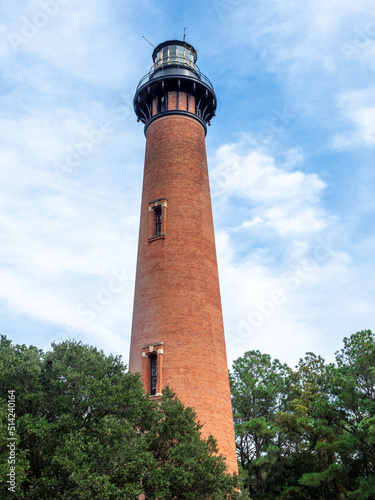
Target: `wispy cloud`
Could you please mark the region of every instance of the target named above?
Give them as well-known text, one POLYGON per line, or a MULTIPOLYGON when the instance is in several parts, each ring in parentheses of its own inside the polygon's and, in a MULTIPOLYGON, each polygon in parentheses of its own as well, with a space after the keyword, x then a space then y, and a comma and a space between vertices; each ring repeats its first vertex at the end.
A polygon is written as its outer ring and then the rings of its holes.
MULTIPOLYGON (((375 143, 375 107, 369 104, 367 106, 358 102, 358 97, 352 101, 349 96, 346 96, 345 105, 341 104, 342 111, 349 124, 350 128, 347 132, 336 135, 333 140, 333 147, 342 150, 363 147, 372 147, 375 143)), ((367 91, 365 91, 361 97, 360 101, 367 101, 366 97, 367 91)), ((343 102, 343 98, 341 97, 340 101, 343 102)))
POLYGON ((242 155, 237 152, 240 147, 236 144, 221 146, 210 163, 213 167, 211 178, 214 194, 219 193, 221 199, 231 197, 239 198, 249 206, 250 221, 241 221, 241 227, 245 228, 254 225, 254 219, 258 225, 262 223, 271 228, 280 236, 297 235, 303 233, 315 233, 321 231, 327 226, 325 211, 319 204, 321 192, 326 184, 315 174, 305 174, 300 170, 291 171, 281 167, 276 166, 273 158, 257 151, 253 151, 242 155))
MULTIPOLYGON (((316 350, 330 330, 328 324, 342 325, 342 309, 337 307, 337 303, 346 303, 346 313, 354 318, 356 308, 369 308, 371 301, 365 290, 360 292, 352 282, 364 271, 356 264, 356 250, 340 248, 348 228, 344 220, 338 220, 337 215, 328 210, 322 195, 327 186, 316 173, 305 174, 302 170, 290 170, 278 164, 272 156, 255 151, 243 152, 240 144, 233 143, 220 147, 211 163, 214 167, 212 171, 212 182, 214 186, 218 179, 226 179, 228 184, 222 184, 220 195, 214 198, 214 211, 219 222, 217 239, 220 274, 223 296, 224 312, 230 357, 234 360, 242 351, 255 347, 293 363, 298 361, 301 351, 316 350), (231 215, 224 220, 226 212, 231 215), (319 324, 319 330, 312 326, 319 324), (333 316, 329 321, 328 312, 333 316)), ((333 345, 329 340, 326 350, 333 345)))
POLYGON ((83 335, 86 341, 127 356, 131 321, 145 137, 133 114, 132 99, 137 81, 150 69, 152 48, 140 37, 149 35, 154 44, 170 38, 184 26, 188 26, 188 40, 198 48, 199 63, 217 88, 219 108, 207 138, 223 305, 231 359, 247 349, 259 348, 292 362, 309 349, 326 354, 337 349, 342 337, 355 329, 371 327, 373 286, 373 200, 374 90, 370 83, 374 66, 375 22, 371 0, 319 1, 220 2, 220 16, 214 4, 195 1, 182 6, 169 1, 159 7, 149 2, 127 2, 40 0, 8 3, 0 0, 1 109, 0 282, 4 333, 17 323, 17 341, 39 343, 43 348, 54 339, 83 335), (30 323, 38 340, 25 338, 30 323), (126 284, 114 280, 116 273, 125 276, 126 284))
POLYGON ((51 335, 45 339, 45 345, 55 338, 83 335, 100 344, 106 339, 108 350, 126 352, 130 324, 138 225, 143 139, 132 115, 131 93, 138 77, 131 74, 138 60, 129 57, 133 37, 127 37, 128 47, 118 43, 119 34, 107 29, 110 22, 110 14, 103 2, 81 3, 47 2, 56 12, 46 12, 46 2, 30 2, 21 9, 7 9, 2 27, 3 75, 1 101, 3 112, 0 121, 2 132, 0 143, 2 154, 0 210, 1 243, 0 254, 0 297, 11 313, 49 325, 51 335), (108 289, 114 273, 126 273, 127 282, 119 294, 108 289), (108 301, 112 293, 110 303, 105 307, 100 303, 108 301), (90 306, 96 315, 90 320, 90 306))

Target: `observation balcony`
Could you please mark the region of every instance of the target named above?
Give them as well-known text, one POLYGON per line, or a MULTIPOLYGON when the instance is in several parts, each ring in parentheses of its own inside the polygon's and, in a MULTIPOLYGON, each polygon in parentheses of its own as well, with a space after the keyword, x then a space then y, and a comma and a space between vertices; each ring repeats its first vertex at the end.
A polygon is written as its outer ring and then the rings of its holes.
POLYGON ((192 65, 187 64, 185 59, 177 58, 176 59, 162 63, 162 62, 157 65, 155 64, 151 67, 149 72, 139 81, 136 91, 145 84, 149 82, 154 78, 174 76, 178 75, 190 78, 197 78, 204 83, 214 92, 214 89, 212 84, 208 77, 202 73, 196 64, 192 65))

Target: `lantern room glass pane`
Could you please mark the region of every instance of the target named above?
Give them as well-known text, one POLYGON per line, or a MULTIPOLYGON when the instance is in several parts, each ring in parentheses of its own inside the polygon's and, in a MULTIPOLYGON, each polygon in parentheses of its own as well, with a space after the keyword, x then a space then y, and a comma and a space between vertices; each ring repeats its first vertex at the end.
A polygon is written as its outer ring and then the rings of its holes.
POLYGON ((183 63, 184 61, 184 47, 180 46, 177 46, 177 56, 178 62, 183 63))
POLYGON ((176 56, 177 46, 175 45, 171 45, 173 46, 169 46, 169 50, 170 62, 174 62, 176 60, 176 56))
POLYGON ((156 56, 155 63, 157 68, 158 67, 161 65, 161 56, 162 52, 160 51, 159 51, 156 56))
POLYGON ((168 61, 168 47, 164 47, 163 50, 163 62, 165 65, 168 61))
POLYGON ((195 68, 194 59, 194 55, 188 48, 181 45, 170 45, 162 48, 158 52, 155 57, 154 63, 156 68, 168 64, 182 64, 190 66, 195 68))

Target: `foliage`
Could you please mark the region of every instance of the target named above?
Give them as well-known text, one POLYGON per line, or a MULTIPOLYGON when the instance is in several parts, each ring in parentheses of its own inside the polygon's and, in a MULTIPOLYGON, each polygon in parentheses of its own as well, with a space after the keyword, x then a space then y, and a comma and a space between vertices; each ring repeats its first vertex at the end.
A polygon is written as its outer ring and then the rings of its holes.
POLYGON ((369 500, 375 497, 375 338, 371 330, 359 332, 344 340, 344 346, 336 355, 336 364, 326 364, 322 358, 308 352, 293 371, 268 356, 255 351, 248 352, 234 363, 231 378, 234 417, 239 461, 247 476, 247 487, 253 499, 356 499, 369 500))
POLYGON ((233 372, 230 376, 238 456, 241 466, 247 473, 247 486, 252 497, 257 498, 267 498, 267 494, 270 488, 270 481, 280 466, 284 443, 284 435, 278 431, 275 420, 275 415, 284 408, 287 399, 290 371, 286 365, 282 365, 278 360, 271 360, 269 355, 262 354, 258 351, 250 351, 233 363, 233 372))
POLYGON ((52 345, 52 350, 45 353, 33 346, 15 345, 2 335, 0 343, 0 498, 39 499, 135 499, 143 492, 148 499, 173 500, 237 499, 348 499, 369 500, 375 497, 375 335, 368 329, 344 339, 343 348, 336 353, 336 364, 328 364, 319 356, 308 352, 294 370, 265 354, 251 350, 235 361, 230 376, 237 446, 243 491, 239 495, 237 479, 226 473, 225 462, 218 452, 214 438, 201 439, 201 428, 192 409, 184 407, 170 389, 166 388, 159 402, 151 401, 144 393, 139 376, 127 372, 119 357, 105 355, 97 349, 72 341, 52 345), (16 393, 17 494, 8 492, 8 393, 9 389, 16 393))
POLYGON ((217 452, 215 440, 211 437, 204 441, 200 435, 200 427, 192 410, 183 406, 169 388, 164 391, 160 404, 151 401, 144 393, 139 376, 127 372, 119 357, 105 355, 97 349, 72 341, 52 345, 52 351, 45 353, 31 346, 12 345, 11 341, 2 336, 0 344, 0 411, 1 415, 0 436, 1 473, 0 486, 1 498, 36 499, 136 499, 143 491, 148 499, 235 498, 236 478, 227 474, 224 460, 217 452), (5 477, 8 471, 7 426, 7 390, 14 390, 16 395, 17 470, 17 494, 9 493, 5 477))
POLYGON ((217 458, 217 443, 211 435, 206 441, 200 438, 201 425, 196 422, 196 416, 192 408, 185 408, 175 396, 170 389, 166 388, 163 393, 157 416, 147 436, 148 446, 156 460, 156 465, 150 469, 143 482, 144 488, 147 498, 188 500, 203 499, 219 500, 236 496, 233 489, 236 484, 232 477, 225 473, 225 463, 217 458))
POLYGON ((344 338, 344 347, 336 353, 336 358, 338 367, 333 384, 333 390, 337 403, 337 408, 342 416, 342 424, 347 443, 347 447, 341 458, 349 472, 349 480, 353 490, 348 494, 348 498, 363 499, 375 498, 375 335, 369 330, 356 333, 348 338, 344 338))

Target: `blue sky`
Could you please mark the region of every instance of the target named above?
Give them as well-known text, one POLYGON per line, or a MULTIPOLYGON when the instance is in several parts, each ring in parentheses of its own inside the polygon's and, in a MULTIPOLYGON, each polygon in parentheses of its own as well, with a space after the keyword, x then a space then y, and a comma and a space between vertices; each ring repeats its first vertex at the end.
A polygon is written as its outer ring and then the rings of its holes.
POLYGON ((218 112, 206 136, 225 327, 229 363, 250 349, 258 349, 294 366, 308 350, 332 360, 344 337, 360 329, 374 328, 374 249, 375 45, 375 9, 372 1, 298 0, 238 0, 174 2, 75 0, 1 1, 0 5, 1 105, 0 234, 0 307, 1 331, 14 341, 48 349, 51 342, 74 338, 128 358, 134 285, 145 138, 132 110, 132 99, 137 83, 150 68, 152 48, 141 35, 155 44, 181 36, 187 26, 187 39, 198 51, 198 66, 212 81, 218 97, 218 112))

